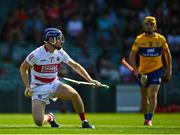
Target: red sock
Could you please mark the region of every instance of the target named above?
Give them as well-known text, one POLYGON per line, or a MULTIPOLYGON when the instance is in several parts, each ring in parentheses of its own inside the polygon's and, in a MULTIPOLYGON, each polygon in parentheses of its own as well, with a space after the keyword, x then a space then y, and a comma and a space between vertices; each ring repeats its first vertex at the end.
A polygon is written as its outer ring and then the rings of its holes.
POLYGON ((52 116, 48 114, 47 117, 47 121, 50 122, 52 121, 52 116))
POLYGON ((81 120, 82 121, 86 120, 85 117, 85 113, 79 113, 79 116, 81 120))

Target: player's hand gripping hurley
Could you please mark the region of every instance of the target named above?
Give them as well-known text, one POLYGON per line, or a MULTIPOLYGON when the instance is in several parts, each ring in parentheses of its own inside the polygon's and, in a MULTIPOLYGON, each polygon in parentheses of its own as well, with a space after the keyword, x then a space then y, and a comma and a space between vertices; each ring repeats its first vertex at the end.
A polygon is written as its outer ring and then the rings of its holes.
MULTIPOLYGON (((147 75, 145 75, 138 73, 138 75, 137 76, 143 88, 144 87, 147 85, 148 79, 147 75)), ((126 61, 124 57, 121 62, 124 66, 132 72, 134 73, 134 69, 130 64, 126 62, 126 61)))

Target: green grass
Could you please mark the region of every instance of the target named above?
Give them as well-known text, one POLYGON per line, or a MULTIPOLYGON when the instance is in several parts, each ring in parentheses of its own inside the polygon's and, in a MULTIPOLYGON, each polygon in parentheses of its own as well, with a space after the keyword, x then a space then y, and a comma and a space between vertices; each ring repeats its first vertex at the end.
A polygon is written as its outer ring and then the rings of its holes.
POLYGON ((47 124, 42 127, 36 127, 36 126, 33 121, 32 118, 31 114, 0 114, 0 134, 180 134, 180 114, 155 114, 154 118, 153 119, 153 126, 151 127, 147 127, 143 125, 143 115, 141 114, 128 113, 124 114, 120 113, 116 113, 112 114, 87 114, 88 120, 96 126, 96 129, 92 130, 93 129, 83 129, 81 128, 81 124, 79 120, 78 115, 74 114, 55 114, 57 120, 62 126, 61 128, 57 129, 50 128, 49 124, 47 124))

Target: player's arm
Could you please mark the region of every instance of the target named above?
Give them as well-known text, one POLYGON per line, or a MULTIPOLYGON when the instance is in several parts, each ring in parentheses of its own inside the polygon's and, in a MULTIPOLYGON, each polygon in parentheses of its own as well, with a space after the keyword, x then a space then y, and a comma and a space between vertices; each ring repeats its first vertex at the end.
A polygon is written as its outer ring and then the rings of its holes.
POLYGON ((85 69, 78 63, 73 60, 72 60, 67 63, 74 71, 75 71, 80 75, 86 80, 89 82, 94 83, 98 86, 100 86, 100 82, 96 81, 98 80, 93 80, 85 69))
POLYGON ((163 49, 163 52, 165 56, 165 60, 167 68, 166 66, 166 68, 165 75, 168 81, 169 80, 170 80, 172 76, 172 61, 171 54, 169 49, 168 44, 166 41, 166 40, 162 35, 162 41, 163 41, 162 45, 163 49))
POLYGON ((21 77, 22 80, 25 86, 25 88, 26 88, 24 93, 26 97, 27 96, 28 97, 32 95, 30 95, 32 92, 30 86, 28 74, 29 69, 33 68, 32 67, 32 65, 30 64, 25 60, 21 65, 19 69, 21 77))
POLYGON ((136 55, 139 49, 138 42, 139 42, 139 38, 137 36, 132 46, 129 56, 129 61, 130 65, 134 68, 134 75, 137 76, 138 76, 139 73, 137 67, 136 63, 137 65, 136 60, 136 55))
POLYGON ((25 60, 21 65, 19 69, 20 70, 20 74, 23 82, 25 86, 26 87, 30 87, 28 75, 28 70, 32 68, 32 65, 31 65, 25 60))
POLYGON ((134 75, 137 76, 138 75, 138 71, 136 63, 136 57, 137 51, 131 50, 129 56, 129 62, 132 67, 133 67, 134 71, 134 75))
POLYGON ((130 54, 129 55, 129 61, 132 66, 134 70, 133 71, 135 76, 138 77, 139 80, 143 88, 144 87, 145 87, 147 83, 148 77, 147 79, 147 75, 140 74, 137 68, 136 63, 136 58, 135 57, 137 53, 137 51, 131 50, 130 54))
POLYGON ((172 76, 172 59, 171 54, 169 48, 165 49, 164 50, 165 59, 167 67, 165 75, 166 74, 167 75, 167 79, 170 80, 172 76))

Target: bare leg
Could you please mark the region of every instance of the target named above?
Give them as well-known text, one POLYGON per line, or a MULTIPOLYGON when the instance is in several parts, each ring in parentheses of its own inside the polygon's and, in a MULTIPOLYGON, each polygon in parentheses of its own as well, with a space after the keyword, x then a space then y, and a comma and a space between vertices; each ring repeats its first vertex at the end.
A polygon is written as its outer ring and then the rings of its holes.
POLYGON ((154 113, 157 105, 157 97, 160 86, 161 85, 151 85, 149 86, 150 94, 150 100, 149 113, 154 113))
POLYGON ((148 87, 144 88, 141 88, 141 105, 142 111, 145 115, 146 114, 148 113, 149 103, 149 91, 148 87))
POLYGON ((84 105, 82 100, 80 96, 76 91, 75 89, 74 89, 70 86, 66 84, 61 84, 63 85, 60 85, 56 92, 55 91, 54 97, 56 97, 66 100, 71 100, 74 108, 75 109, 77 113, 84 113, 84 105))
POLYGON ((43 114, 45 113, 45 103, 41 101, 37 100, 33 100, 32 103, 32 113, 34 121, 35 122, 37 126, 41 126, 47 122, 48 120, 48 115, 43 114))
POLYGON ((60 85, 54 95, 54 97, 55 97, 67 100, 71 100, 74 108, 79 115, 80 118, 82 122, 82 128, 89 128, 93 129, 95 127, 93 126, 86 120, 84 110, 84 105, 82 100, 80 96, 76 91, 75 89, 74 89, 70 86, 66 84, 61 84, 63 85, 60 85))

